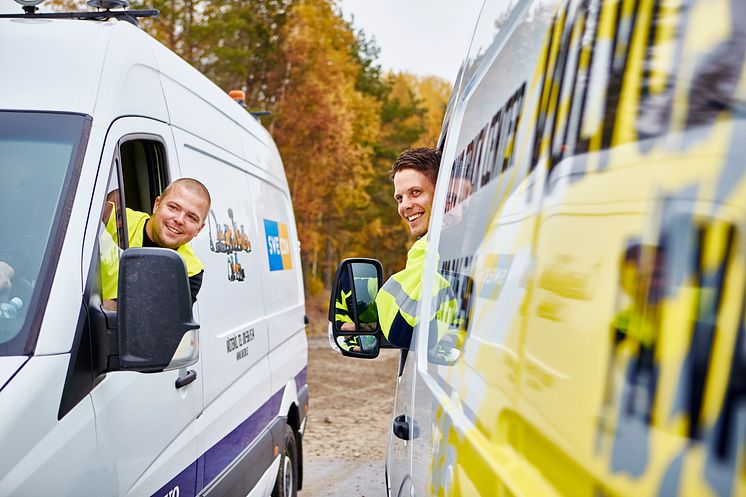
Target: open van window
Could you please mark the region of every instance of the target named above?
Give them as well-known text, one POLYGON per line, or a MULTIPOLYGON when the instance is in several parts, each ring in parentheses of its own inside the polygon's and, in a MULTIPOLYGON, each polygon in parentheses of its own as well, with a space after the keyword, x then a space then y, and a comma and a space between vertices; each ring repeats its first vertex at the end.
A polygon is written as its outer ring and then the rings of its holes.
POLYGON ((33 354, 41 316, 46 306, 46 300, 68 219, 68 202, 75 190, 78 170, 82 160, 81 145, 85 143, 90 127, 88 118, 83 115, 34 112, 0 112, 0 226, 0 308, 0 356, 33 354))
POLYGON ((119 149, 125 193, 126 206, 131 209, 152 214, 152 207, 157 196, 161 194, 168 184, 166 152, 163 143, 155 136, 147 135, 127 136, 120 145, 119 149))
POLYGON ((102 224, 99 237, 100 296, 94 292, 94 299, 101 302, 105 310, 113 311, 117 309, 116 302, 119 261, 121 252, 129 247, 128 227, 127 223, 132 221, 126 212, 134 211, 151 215, 154 201, 163 191, 168 182, 166 155, 164 146, 159 137, 139 134, 125 136, 120 142, 113 161, 101 220, 102 224))

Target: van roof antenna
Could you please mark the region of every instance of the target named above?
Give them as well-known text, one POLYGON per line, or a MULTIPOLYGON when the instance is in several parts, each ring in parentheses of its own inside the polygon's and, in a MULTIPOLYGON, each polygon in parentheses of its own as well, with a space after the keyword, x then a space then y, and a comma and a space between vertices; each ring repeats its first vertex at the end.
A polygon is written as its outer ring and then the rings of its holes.
POLYGON ((87 4, 91 7, 99 9, 109 10, 113 8, 118 8, 127 9, 129 6, 129 0, 88 0, 87 4))
POLYGON ((61 12, 41 13, 37 12, 37 5, 41 4, 44 0, 14 0, 18 3, 23 6, 24 14, 0 14, 0 18, 68 19, 75 19, 100 21, 115 18, 139 26, 137 18, 152 17, 158 17, 159 11, 155 9, 145 10, 110 10, 113 8, 122 8, 126 9, 129 5, 129 0, 88 0, 87 4, 91 7, 99 10, 95 12, 61 12))
POLYGON ((22 6, 25 13, 28 14, 34 14, 38 9, 36 6, 43 2, 45 0, 14 0, 22 6))

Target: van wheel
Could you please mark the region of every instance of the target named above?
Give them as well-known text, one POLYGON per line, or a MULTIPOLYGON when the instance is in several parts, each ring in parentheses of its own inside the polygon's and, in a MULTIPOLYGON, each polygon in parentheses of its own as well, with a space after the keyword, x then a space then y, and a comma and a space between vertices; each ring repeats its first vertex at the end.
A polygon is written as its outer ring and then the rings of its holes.
POLYGON ((298 462, 296 441, 294 431, 290 426, 286 425, 285 428, 284 442, 285 448, 283 457, 280 461, 280 465, 274 489, 273 488, 272 497, 297 497, 298 471, 298 462))

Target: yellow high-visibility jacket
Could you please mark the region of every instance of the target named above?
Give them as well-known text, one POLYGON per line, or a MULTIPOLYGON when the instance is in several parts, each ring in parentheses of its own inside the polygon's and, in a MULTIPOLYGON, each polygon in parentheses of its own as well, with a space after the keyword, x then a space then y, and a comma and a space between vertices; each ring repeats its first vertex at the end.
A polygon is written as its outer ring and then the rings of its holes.
MULTIPOLYGON (((409 347, 414 327, 417 323, 417 308, 421 295, 421 288, 427 244, 426 237, 422 237, 415 242, 408 252, 405 269, 391 276, 377 294, 376 299, 379 321, 383 334, 392 345, 404 348, 409 347)), ((433 296, 436 302, 435 309, 430 319, 431 323, 437 325, 439 334, 441 329, 451 325, 456 318, 458 309, 458 305, 448 281, 439 274, 437 278, 433 296)))

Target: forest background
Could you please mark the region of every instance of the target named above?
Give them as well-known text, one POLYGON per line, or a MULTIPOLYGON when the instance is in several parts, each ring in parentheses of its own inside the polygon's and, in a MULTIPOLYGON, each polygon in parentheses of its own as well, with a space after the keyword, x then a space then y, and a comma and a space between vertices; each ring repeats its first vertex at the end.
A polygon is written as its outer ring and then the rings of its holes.
MULTIPOLYGON (((420 77, 406 73, 384 73, 378 60, 379 50, 373 39, 344 19, 340 8, 334 0, 131 0, 131 8, 158 8, 160 17, 141 21, 142 28, 198 69, 224 90, 244 89, 248 111, 268 111, 272 114, 260 118, 275 139, 283 159, 291 193, 300 242, 308 310, 313 334, 325 332, 328 293, 338 261, 347 257, 375 257, 382 262, 386 276, 403 268, 411 238, 397 212, 388 171, 400 151, 417 146, 435 147, 452 85, 437 77, 420 77)), ((53 9, 86 10, 85 0, 52 0, 53 9)))

